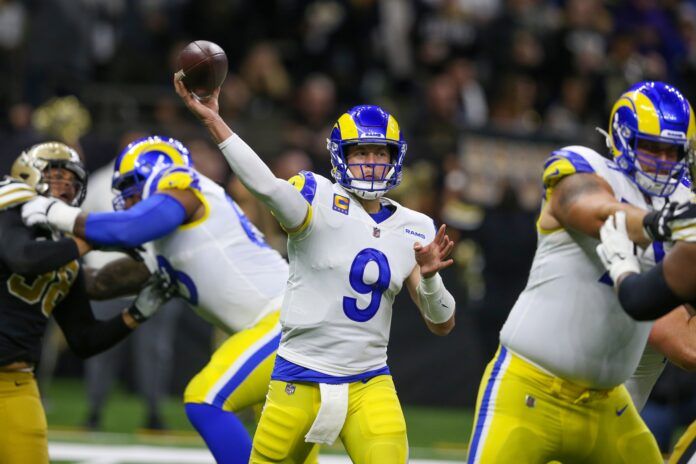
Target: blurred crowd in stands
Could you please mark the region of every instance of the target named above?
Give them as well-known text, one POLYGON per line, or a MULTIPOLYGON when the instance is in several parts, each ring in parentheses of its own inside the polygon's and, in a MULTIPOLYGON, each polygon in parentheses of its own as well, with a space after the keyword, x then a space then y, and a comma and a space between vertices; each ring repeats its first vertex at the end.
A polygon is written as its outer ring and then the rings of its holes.
MULTIPOLYGON (((449 404, 464 404, 475 397, 476 379, 497 346, 497 332, 526 280, 536 241, 534 222, 541 194, 540 175, 544 157, 554 148, 568 144, 588 145, 605 153, 604 140, 594 127, 606 128, 611 103, 632 83, 650 78, 676 84, 692 102, 696 100, 696 0, 192 0, 0 0, 0 109, 0 167, 5 173, 20 150, 45 137, 60 137, 80 147, 91 171, 107 163, 130 141, 149 132, 180 138, 192 151, 198 170, 224 185, 276 247, 283 249, 284 239, 271 217, 251 198, 177 99, 170 85, 178 51, 191 40, 204 39, 221 44, 228 56, 231 70, 223 86, 220 104, 223 117, 284 178, 306 168, 328 176, 330 165, 325 140, 337 116, 351 106, 367 102, 382 105, 397 117, 409 143, 404 183, 394 194, 397 200, 447 223, 458 240, 455 269, 446 276, 454 283, 460 305, 458 331, 450 351, 472 361, 451 375, 459 393, 429 394, 449 404)), ((418 333, 400 327, 398 312, 394 322, 393 353, 418 333)), ((401 360, 392 355, 397 379, 401 360)), ((420 399, 419 392, 405 393, 401 397, 420 399)))

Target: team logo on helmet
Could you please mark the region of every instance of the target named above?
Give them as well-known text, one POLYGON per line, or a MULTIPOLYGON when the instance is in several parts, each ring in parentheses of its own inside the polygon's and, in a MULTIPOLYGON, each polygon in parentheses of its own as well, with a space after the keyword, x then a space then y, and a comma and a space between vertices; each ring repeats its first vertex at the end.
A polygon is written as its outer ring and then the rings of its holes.
POLYGON ((617 100, 612 110, 607 141, 617 166, 646 194, 654 196, 670 196, 675 190, 687 172, 687 161, 693 158, 693 145, 691 141, 696 134, 696 127, 693 111, 688 101, 676 88, 661 82, 649 82, 640 82, 633 86, 617 100), (668 156, 660 153, 672 153, 668 156))
POLYGON ((116 194, 113 203, 114 209, 119 210, 124 209, 125 200, 136 195, 142 195, 144 186, 149 178, 154 174, 169 166, 179 166, 194 167, 188 149, 176 139, 157 136, 151 136, 134 141, 128 145, 116 159, 112 181, 112 187, 116 194))

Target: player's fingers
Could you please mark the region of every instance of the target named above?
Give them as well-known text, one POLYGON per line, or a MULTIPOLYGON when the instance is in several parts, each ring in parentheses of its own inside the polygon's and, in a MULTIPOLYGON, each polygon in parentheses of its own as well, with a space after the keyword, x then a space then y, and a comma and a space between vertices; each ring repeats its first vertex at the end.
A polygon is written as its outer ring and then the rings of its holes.
POLYGON ((173 77, 173 83, 177 94, 183 97, 188 92, 184 92, 185 88, 183 84, 176 74, 173 77))
POLYGON ((439 269, 444 269, 450 266, 454 263, 454 261, 453 259, 449 259, 446 261, 442 261, 439 266, 439 269))
POLYGON ((441 258, 444 258, 450 255, 452 252, 454 248, 454 242, 450 241, 449 242, 446 247, 442 250, 441 254, 441 258))
POLYGON ((439 228, 436 235, 435 240, 437 242, 441 241, 443 236, 445 235, 446 229, 446 224, 443 223, 439 228))

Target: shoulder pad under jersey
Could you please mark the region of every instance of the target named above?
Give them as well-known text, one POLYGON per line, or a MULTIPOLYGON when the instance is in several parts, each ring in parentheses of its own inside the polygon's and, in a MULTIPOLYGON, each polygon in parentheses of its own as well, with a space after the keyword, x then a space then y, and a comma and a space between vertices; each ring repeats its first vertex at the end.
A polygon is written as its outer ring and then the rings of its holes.
POLYGON ((308 203, 312 204, 317 190, 317 180, 315 174, 309 171, 301 171, 301 172, 289 179, 288 182, 296 188, 303 196, 308 203))
POLYGON ((560 149, 552 152, 544 165, 544 169, 542 177, 543 183, 545 189, 552 189, 562 179, 570 175, 578 173, 594 173, 595 170, 587 159, 582 155, 574 151, 567 149, 560 149))
POLYGON ((145 196, 149 196, 160 191, 174 189, 182 190, 193 189, 199 191, 201 190, 200 183, 200 177, 194 169, 184 166, 171 166, 157 173, 149 179, 145 187, 145 196))

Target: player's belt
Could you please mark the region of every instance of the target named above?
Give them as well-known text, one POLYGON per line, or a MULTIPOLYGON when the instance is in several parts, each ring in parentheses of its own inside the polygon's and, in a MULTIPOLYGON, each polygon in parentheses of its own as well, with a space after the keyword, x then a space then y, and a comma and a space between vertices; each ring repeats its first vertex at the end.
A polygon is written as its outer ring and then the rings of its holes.
POLYGON ((536 385, 536 387, 546 391, 552 395, 575 403, 582 403, 606 397, 615 387, 604 389, 593 389, 562 378, 554 375, 509 350, 511 354, 511 358, 508 370, 527 379, 527 381, 536 385))
POLYGON ((21 361, 17 361, 9 364, 0 366, 0 372, 33 372, 35 365, 31 363, 21 361))

